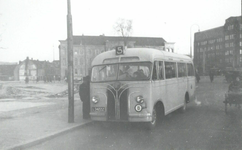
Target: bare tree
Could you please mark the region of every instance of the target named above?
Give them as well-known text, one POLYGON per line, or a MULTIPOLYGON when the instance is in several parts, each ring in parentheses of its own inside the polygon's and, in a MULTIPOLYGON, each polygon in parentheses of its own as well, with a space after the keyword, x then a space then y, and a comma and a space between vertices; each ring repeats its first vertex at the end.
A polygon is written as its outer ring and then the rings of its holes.
POLYGON ((127 44, 127 37, 129 37, 132 33, 132 20, 130 20, 120 19, 122 18, 118 19, 114 26, 115 31, 123 37, 124 42, 124 46, 127 46, 128 42, 127 44))

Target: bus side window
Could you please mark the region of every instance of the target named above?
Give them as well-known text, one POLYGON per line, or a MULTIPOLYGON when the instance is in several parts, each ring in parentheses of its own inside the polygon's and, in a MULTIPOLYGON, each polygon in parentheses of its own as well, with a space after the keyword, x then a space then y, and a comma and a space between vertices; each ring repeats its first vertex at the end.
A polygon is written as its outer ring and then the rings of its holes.
POLYGON ((164 75, 163 72, 164 74, 163 67, 163 61, 159 61, 159 78, 160 80, 164 80, 164 75))
POLYGON ((165 73, 166 79, 175 78, 176 78, 176 63, 174 62, 165 62, 165 73))
POLYGON ((185 77, 186 75, 186 64, 184 63, 178 63, 178 77, 185 77))
POLYGON ((152 80, 157 80, 157 62, 156 61, 154 62, 153 71, 152 80))
POLYGON ((188 72, 188 76, 195 76, 194 71, 193 65, 189 63, 188 65, 187 63, 188 72))

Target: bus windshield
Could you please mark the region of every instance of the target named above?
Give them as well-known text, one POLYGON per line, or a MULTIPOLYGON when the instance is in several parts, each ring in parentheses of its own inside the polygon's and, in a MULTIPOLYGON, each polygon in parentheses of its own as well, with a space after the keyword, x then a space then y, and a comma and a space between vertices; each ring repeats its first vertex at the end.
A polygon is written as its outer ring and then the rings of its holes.
POLYGON ((148 80, 150 79, 151 69, 152 65, 151 62, 133 62, 131 63, 126 63, 112 64, 108 64, 96 66, 95 65, 92 69, 92 74, 91 81, 94 82, 113 81, 117 81, 127 80, 131 81, 148 80))

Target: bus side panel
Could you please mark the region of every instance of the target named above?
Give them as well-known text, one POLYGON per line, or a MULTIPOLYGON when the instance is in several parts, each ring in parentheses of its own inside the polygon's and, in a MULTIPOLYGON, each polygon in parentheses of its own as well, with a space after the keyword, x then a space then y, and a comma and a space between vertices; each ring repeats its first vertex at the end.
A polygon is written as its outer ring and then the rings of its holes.
POLYGON ((156 81, 152 81, 151 84, 152 85, 151 88, 152 89, 151 92, 152 94, 151 95, 152 105, 150 109, 151 110, 152 110, 156 101, 161 99, 161 93, 160 89, 161 91, 160 85, 160 81, 158 80, 154 80, 156 81))
POLYGON ((166 85, 166 81, 164 80, 160 80, 160 84, 159 87, 160 85, 159 91, 160 95, 160 99, 163 103, 165 111, 171 109, 171 105, 167 99, 166 85))
POLYGON ((177 108, 179 104, 178 99, 178 80, 175 78, 171 79, 166 79, 166 89, 167 101, 169 104, 170 108, 167 109, 165 113, 166 114, 167 114, 173 111, 177 108))
POLYGON ((179 105, 183 105, 184 103, 185 98, 185 94, 187 90, 188 84, 187 85, 188 80, 187 77, 182 77, 178 78, 178 89, 179 93, 178 91, 178 97, 179 105))
POLYGON ((195 87, 196 89, 195 82, 195 76, 189 76, 188 79, 188 87, 189 97, 189 101, 193 101, 195 98, 195 87))

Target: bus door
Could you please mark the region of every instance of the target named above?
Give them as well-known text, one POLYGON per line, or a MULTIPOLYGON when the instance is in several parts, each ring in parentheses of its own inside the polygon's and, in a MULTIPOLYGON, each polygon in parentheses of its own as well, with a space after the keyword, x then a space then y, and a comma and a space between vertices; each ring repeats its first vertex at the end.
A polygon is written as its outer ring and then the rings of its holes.
POLYGON ((158 63, 159 62, 155 61, 153 67, 152 82, 152 97, 153 101, 159 100, 160 98, 160 84, 158 78, 158 63))
POLYGON ((177 63, 178 71, 178 93, 179 103, 180 105, 184 103, 185 96, 186 90, 187 92, 187 88, 188 84, 187 86, 188 81, 187 77, 186 64, 184 63, 177 63))
POLYGON ((167 97, 166 94, 167 96, 166 91, 166 83, 164 79, 165 79, 164 70, 164 65, 163 61, 159 61, 159 68, 158 66, 159 70, 158 68, 159 72, 158 70, 159 87, 160 87, 159 91, 161 98, 160 98, 166 107, 166 109, 167 109, 171 108, 171 104, 167 101, 166 102, 167 97))
POLYGON ((192 97, 190 96, 194 96, 194 92, 196 87, 195 86, 195 75, 193 65, 190 63, 187 64, 188 78, 188 84, 187 82, 188 86, 189 98, 190 101, 192 97))
POLYGON ((178 83, 176 70, 176 63, 174 62, 165 62, 165 69, 166 85, 166 94, 168 103, 170 103, 170 107, 172 107, 168 110, 166 111, 171 111, 177 107, 179 105, 178 100, 178 85, 177 87, 178 83))

